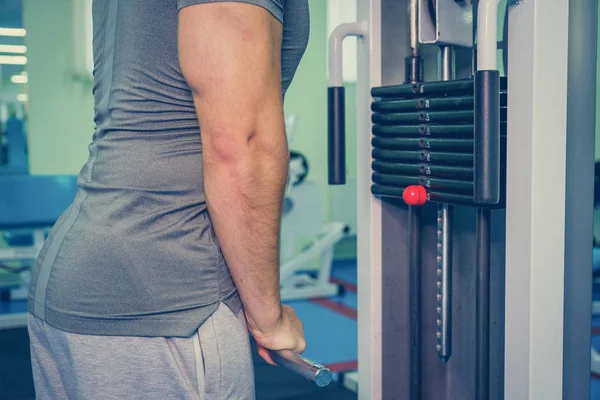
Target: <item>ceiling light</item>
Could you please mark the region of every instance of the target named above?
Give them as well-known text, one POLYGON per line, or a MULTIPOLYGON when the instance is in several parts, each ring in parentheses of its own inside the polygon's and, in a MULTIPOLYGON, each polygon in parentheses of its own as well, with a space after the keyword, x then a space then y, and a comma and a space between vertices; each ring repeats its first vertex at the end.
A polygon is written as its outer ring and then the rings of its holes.
POLYGON ((25 65, 27 62, 27 57, 23 56, 14 56, 0 55, 0 64, 22 65, 25 65))
POLYGON ((22 45, 0 45, 0 53, 10 53, 25 54, 26 52, 26 46, 22 45))
POLYGON ((24 37, 26 35, 26 31, 25 29, 17 28, 1 28, 0 26, 0 36, 24 37))
POLYGON ((23 84, 28 82, 28 78, 27 75, 13 75, 11 78, 11 82, 16 83, 23 83, 23 84))
POLYGON ((16 99, 21 102, 27 102, 28 100, 28 95, 26 94, 17 94, 16 99))

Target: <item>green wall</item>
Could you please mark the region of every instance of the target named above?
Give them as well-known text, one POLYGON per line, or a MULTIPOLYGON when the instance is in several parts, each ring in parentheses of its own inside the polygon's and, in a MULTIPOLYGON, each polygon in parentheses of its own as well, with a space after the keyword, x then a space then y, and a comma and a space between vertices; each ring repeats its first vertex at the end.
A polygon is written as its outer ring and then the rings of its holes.
POLYGON ((74 42, 73 12, 71 0, 23 0, 23 22, 27 32, 25 43, 28 49, 28 63, 26 67, 29 79, 29 118, 28 131, 30 166, 31 174, 77 174, 87 159, 88 153, 87 146, 92 138, 94 125, 93 118, 94 107, 91 86, 75 79, 74 42))
MULTIPOLYGON (((296 132, 292 141, 291 148, 302 153, 307 157, 310 164, 309 178, 321 184, 324 194, 324 217, 328 220, 329 210, 329 192, 327 184, 327 46, 328 39, 327 28, 327 1, 319 0, 310 0, 311 31, 308 47, 286 96, 285 109, 286 115, 297 115, 297 125, 296 132)), ((354 84, 347 84, 346 88, 347 170, 349 176, 356 176, 356 133, 355 110, 356 89, 354 84)))

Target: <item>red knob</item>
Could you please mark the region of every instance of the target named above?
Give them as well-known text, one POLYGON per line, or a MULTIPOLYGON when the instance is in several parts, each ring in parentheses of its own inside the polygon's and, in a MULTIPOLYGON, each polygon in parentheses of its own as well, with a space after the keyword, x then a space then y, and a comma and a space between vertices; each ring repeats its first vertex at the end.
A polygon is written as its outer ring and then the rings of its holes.
POLYGON ((413 185, 406 188, 403 193, 403 198, 406 204, 410 206, 419 206, 424 205, 427 199, 427 194, 426 190, 423 186, 419 185, 413 185))

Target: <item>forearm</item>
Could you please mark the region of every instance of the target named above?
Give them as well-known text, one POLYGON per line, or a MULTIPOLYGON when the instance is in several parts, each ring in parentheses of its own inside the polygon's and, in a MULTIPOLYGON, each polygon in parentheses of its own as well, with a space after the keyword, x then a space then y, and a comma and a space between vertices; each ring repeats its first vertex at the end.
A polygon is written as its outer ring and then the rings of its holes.
POLYGON ((283 125, 276 124, 274 129, 280 129, 280 139, 265 144, 260 131, 245 143, 231 144, 226 152, 226 156, 220 156, 218 152, 212 152, 205 160, 205 191, 209 212, 225 259, 240 294, 251 330, 264 331, 272 329, 279 321, 281 310, 279 278, 279 241, 283 194, 286 182, 288 166, 288 152, 283 125))

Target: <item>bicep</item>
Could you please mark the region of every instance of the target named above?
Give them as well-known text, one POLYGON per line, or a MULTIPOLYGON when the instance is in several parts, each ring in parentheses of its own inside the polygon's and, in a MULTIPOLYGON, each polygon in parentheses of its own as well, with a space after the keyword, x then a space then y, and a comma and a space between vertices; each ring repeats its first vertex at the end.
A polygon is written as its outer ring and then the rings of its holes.
POLYGON ((233 2, 222 2, 193 5, 182 9, 179 14, 178 41, 180 66, 186 80, 192 90, 204 141, 204 133, 219 132, 219 136, 225 140, 237 140, 238 135, 242 141, 244 135, 249 134, 248 130, 254 130, 267 113, 272 112, 273 108, 281 109, 281 47, 282 25, 273 15, 263 8, 249 4, 233 2))

